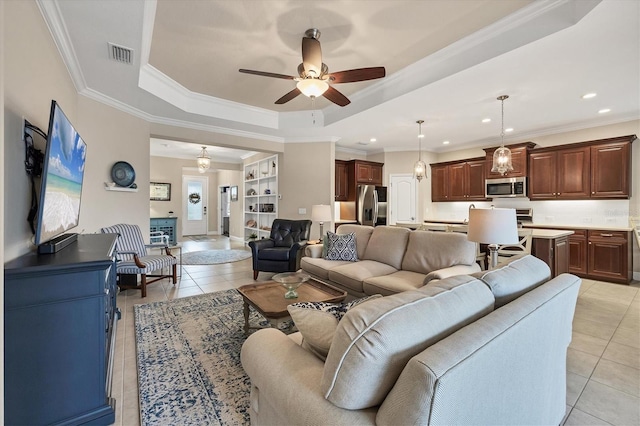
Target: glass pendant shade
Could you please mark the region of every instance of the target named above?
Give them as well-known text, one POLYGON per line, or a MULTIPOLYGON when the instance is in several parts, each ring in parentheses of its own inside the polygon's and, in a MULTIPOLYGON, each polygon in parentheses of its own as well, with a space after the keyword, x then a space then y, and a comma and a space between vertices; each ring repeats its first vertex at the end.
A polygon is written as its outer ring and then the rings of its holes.
POLYGON ((414 178, 418 180, 419 183, 423 178, 427 177, 426 176, 426 165, 424 161, 420 160, 418 160, 414 165, 414 178))
POLYGON ((301 80, 295 85, 305 96, 310 97, 317 97, 322 95, 327 90, 329 86, 326 81, 315 78, 306 78, 308 79, 301 80))
POLYGON ((491 172, 496 172, 502 175, 506 174, 508 172, 513 170, 511 150, 504 146, 504 100, 508 99, 509 95, 500 95, 497 99, 501 101, 501 115, 502 119, 501 128, 501 146, 494 151, 491 172))
POLYGON ((504 146, 502 146, 495 150, 493 156, 493 163, 492 167, 491 172, 495 172, 499 173, 503 175, 508 172, 513 170, 512 162, 512 158, 510 149, 504 146))
POLYGON ((414 165, 413 173, 413 177, 420 182, 424 178, 426 178, 426 164, 421 158, 421 141, 424 136, 421 130, 421 126, 424 120, 419 120, 415 122, 419 125, 419 132, 418 136, 419 146, 419 158, 414 165))
POLYGON ((211 163, 210 157, 207 152, 205 147, 203 146, 200 154, 197 158, 197 165, 199 173, 205 173, 210 167, 210 161, 211 163))

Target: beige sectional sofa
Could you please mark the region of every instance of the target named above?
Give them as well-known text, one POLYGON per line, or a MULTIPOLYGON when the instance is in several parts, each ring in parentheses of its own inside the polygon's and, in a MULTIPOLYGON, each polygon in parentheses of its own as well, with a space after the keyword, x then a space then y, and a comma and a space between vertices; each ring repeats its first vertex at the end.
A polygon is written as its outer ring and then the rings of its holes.
POLYGON ((479 272, 472 276, 455 276, 432 282, 420 288, 363 302, 350 309, 337 324, 326 361, 306 349, 300 332, 288 336, 276 329, 262 329, 249 336, 241 349, 241 362, 251 381, 250 411, 252 425, 320 425, 499 424, 561 424, 566 406, 566 351, 571 339, 572 321, 581 279, 566 273, 549 281, 550 271, 546 264, 529 254, 515 258, 496 270, 479 272))
POLYGON ((474 273, 481 270, 476 261, 476 245, 468 241, 465 234, 424 231, 412 231, 406 228, 387 226, 373 227, 369 226, 345 224, 338 227, 336 234, 356 233, 357 262, 329 260, 322 258, 322 245, 311 245, 306 247, 300 266, 303 271, 318 279, 346 291, 354 297, 376 294, 388 295, 419 288, 432 280, 445 278, 449 276, 474 273))

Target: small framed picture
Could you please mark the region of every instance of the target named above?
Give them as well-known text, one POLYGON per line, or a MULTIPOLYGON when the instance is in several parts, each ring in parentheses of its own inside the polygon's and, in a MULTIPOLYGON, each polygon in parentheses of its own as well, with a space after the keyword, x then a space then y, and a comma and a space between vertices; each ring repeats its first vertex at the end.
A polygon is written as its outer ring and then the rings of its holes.
POLYGON ((150 200, 155 201, 170 201, 171 197, 171 183, 164 183, 150 182, 150 200))
POLYGON ((230 197, 231 201, 238 201, 238 187, 236 186, 231 186, 230 189, 230 197))

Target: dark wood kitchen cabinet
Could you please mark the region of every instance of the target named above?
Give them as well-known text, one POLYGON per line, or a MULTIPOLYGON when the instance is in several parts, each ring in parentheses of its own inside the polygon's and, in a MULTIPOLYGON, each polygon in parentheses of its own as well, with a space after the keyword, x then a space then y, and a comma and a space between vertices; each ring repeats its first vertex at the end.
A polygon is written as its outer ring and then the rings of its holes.
POLYGON ((335 201, 349 201, 349 180, 347 167, 347 163, 345 161, 337 160, 335 162, 335 201))
POLYGON ((530 173, 529 186, 529 198, 533 200, 544 199, 584 199, 590 197, 590 147, 580 147, 567 149, 531 152, 529 156, 529 169, 530 173))
POLYGON ((544 261, 551 268, 551 277, 555 277, 563 273, 569 272, 569 259, 570 255, 569 236, 561 236, 563 237, 551 238, 532 238, 532 254, 536 257, 544 261))
POLYGON ((493 160, 493 155, 497 147, 483 149, 486 153, 486 161, 485 165, 486 169, 486 177, 489 179, 495 178, 516 177, 526 177, 528 174, 528 154, 531 149, 535 147, 535 143, 531 142, 526 142, 524 143, 511 145, 507 146, 511 152, 513 170, 503 175, 496 172, 491 172, 493 160))
POLYGON ((372 162, 361 160, 335 160, 335 201, 355 201, 358 185, 382 185, 383 181, 383 163, 372 162))
POLYGON ((632 248, 630 243, 631 233, 623 231, 588 230, 588 245, 587 274, 589 278, 622 283, 630 283, 632 276, 632 248))
POLYGON ((630 189, 631 141, 612 141, 608 143, 602 143, 591 147, 591 198, 628 198, 630 195, 630 189))
POLYGON ((574 230, 574 234, 569 237, 569 272, 579 276, 586 276, 587 272, 587 230, 574 230))
POLYGON ((454 201, 485 200, 485 191, 486 159, 482 157, 456 162, 439 163, 431 165, 432 192, 432 201, 454 201))
POLYGON ((433 202, 439 202, 448 201, 448 195, 449 179, 448 166, 444 165, 437 165, 431 164, 431 193, 433 202))
POLYGON ((538 149, 531 151, 529 155, 529 198, 533 200, 547 200, 551 199, 566 200, 609 198, 614 199, 630 198, 631 162, 631 144, 635 138, 635 134, 627 136, 538 149))
POLYGON ((355 159, 355 168, 356 184, 363 184, 382 185, 382 172, 383 164, 379 163, 361 161, 355 159))

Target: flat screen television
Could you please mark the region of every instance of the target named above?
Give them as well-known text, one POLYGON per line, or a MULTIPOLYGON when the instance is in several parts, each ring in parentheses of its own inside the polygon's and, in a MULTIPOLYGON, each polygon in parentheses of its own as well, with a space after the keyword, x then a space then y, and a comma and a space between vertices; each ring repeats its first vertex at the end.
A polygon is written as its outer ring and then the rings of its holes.
POLYGON ((39 253, 52 253, 74 241, 77 234, 62 235, 67 231, 78 226, 86 155, 86 144, 80 136, 55 100, 51 104, 50 116, 41 182, 35 241, 39 253))

